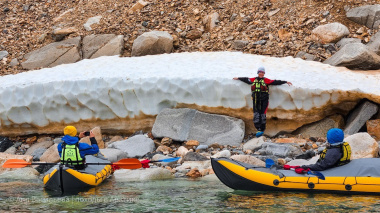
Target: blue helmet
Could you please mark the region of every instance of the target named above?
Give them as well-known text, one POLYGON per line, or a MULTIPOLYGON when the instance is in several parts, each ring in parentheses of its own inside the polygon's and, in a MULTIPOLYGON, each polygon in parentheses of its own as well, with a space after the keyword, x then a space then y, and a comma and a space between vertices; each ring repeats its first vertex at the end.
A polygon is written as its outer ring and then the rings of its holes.
POLYGON ((327 133, 327 141, 331 144, 342 142, 343 142, 344 138, 344 133, 341 129, 337 128, 334 128, 330 129, 327 133))

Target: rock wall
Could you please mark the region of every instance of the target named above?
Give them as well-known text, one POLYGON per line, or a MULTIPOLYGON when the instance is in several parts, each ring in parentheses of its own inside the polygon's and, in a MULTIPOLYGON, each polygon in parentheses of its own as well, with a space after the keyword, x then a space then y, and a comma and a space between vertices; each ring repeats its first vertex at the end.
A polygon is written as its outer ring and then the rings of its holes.
POLYGON ((338 68, 316 62, 305 61, 291 57, 279 58, 228 52, 216 52, 212 53, 187 53, 125 58, 114 56, 81 61, 74 64, 69 64, 13 75, 0 77, 0 118, 1 124, 0 135, 19 135, 37 133, 61 133, 66 124, 76 125, 79 130, 87 130, 94 126, 101 126, 103 133, 112 133, 119 132, 130 133, 140 129, 151 130, 156 115, 164 108, 180 108, 187 107, 210 113, 222 114, 243 119, 246 125, 246 132, 253 131, 252 116, 252 104, 249 85, 239 81, 232 80, 233 77, 256 76, 256 71, 259 66, 265 66, 267 78, 291 81, 293 85, 271 86, 267 134, 274 135, 281 131, 293 131, 302 125, 320 120, 327 116, 335 114, 347 114, 363 97, 380 104, 380 74, 373 73, 367 74, 349 71, 345 68, 338 68))

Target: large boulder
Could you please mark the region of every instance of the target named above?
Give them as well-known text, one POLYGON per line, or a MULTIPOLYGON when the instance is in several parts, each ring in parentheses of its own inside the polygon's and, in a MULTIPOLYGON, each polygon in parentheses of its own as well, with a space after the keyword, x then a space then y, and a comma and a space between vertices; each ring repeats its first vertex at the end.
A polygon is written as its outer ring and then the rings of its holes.
POLYGON ((231 159, 245 163, 250 164, 257 166, 260 166, 265 167, 265 162, 253 156, 249 155, 234 155, 230 157, 232 158, 231 159))
POLYGON ((361 39, 357 38, 342 38, 338 43, 337 41, 336 45, 339 49, 343 47, 347 44, 354 43, 361 43, 361 39))
POLYGON ((155 145, 153 140, 143 135, 138 135, 131 137, 126 140, 115 142, 109 145, 108 148, 115 148, 120 150, 124 152, 131 158, 144 156, 146 154, 155 150, 155 145))
POLYGON ((344 139, 344 141, 349 143, 351 147, 351 159, 368 158, 374 158, 378 157, 379 147, 379 146, 375 139, 374 139, 367 133, 358 133, 353 135, 352 135, 344 139))
POLYGON ((49 163, 56 163, 60 161, 60 158, 57 147, 58 147, 58 144, 54 144, 44 152, 44 154, 40 157, 40 161, 46 162, 49 163))
POLYGON ((369 28, 376 29, 379 27, 380 23, 380 4, 375 4, 377 5, 367 5, 351 9, 346 13, 347 18, 359 24, 365 25, 369 28))
POLYGON ((261 148, 262 144, 266 141, 264 141, 265 137, 261 136, 263 137, 255 138, 254 138, 246 142, 243 146, 243 151, 252 150, 254 151, 260 148, 261 148))
POLYGON ((25 154, 27 155, 31 155, 35 152, 34 151, 40 148, 48 149, 48 148, 54 144, 54 142, 52 141, 42 141, 44 142, 39 142, 34 144, 27 150, 25 154))
POLYGON ((126 153, 118 149, 106 148, 108 149, 100 149, 100 151, 108 160, 112 162, 116 162, 124 158, 126 158, 129 156, 126 153))
POLYGON ((153 55, 160 54, 169 53, 172 51, 173 47, 173 38, 168 32, 164 31, 151 31, 153 32, 148 32, 144 33, 135 39, 133 43, 132 50, 132 56, 136 56, 153 55))
POLYGON ((149 169, 129 170, 123 169, 125 170, 119 170, 115 171, 113 175, 116 181, 138 181, 155 180, 159 180, 170 179, 174 178, 174 177, 170 171, 166 169, 162 168, 149 168, 149 169))
POLYGON ((351 135, 357 133, 365 124, 367 120, 368 120, 374 115, 378 112, 379 107, 378 105, 368 101, 367 101, 363 103, 358 107, 350 114, 348 116, 346 127, 343 132, 347 135, 351 135))
POLYGON ((244 122, 242 120, 227 116, 211 114, 202 112, 192 109, 182 108, 184 109, 165 109, 160 112, 153 126, 152 132, 154 137, 169 137, 175 140, 181 141, 192 140, 196 140, 203 144, 210 145, 216 142, 222 145, 228 145, 239 146, 244 136, 245 128, 244 122))
POLYGON ((328 43, 334 43, 339 41, 342 37, 347 36, 349 35, 349 31, 347 27, 340 23, 334 22, 336 23, 332 23, 324 25, 319 26, 312 31, 312 37, 315 40, 325 44, 328 43))
POLYGON ((0 136, 0 152, 2 152, 6 151, 9 147, 13 146, 13 142, 8 139, 10 138, 0 136))
POLYGON ((102 34, 100 35, 90 35, 86 36, 83 38, 82 47, 83 58, 86 59, 91 59, 103 56, 121 55, 124 45, 124 36, 122 35, 117 36, 114 34, 102 34))
POLYGON ((29 53, 24 56, 25 61, 21 63, 22 67, 29 70, 44 67, 53 67, 62 64, 75 63, 81 59, 79 49, 81 39, 80 37, 76 37, 59 42, 52 43, 39 49, 29 53))
POLYGON ((380 69, 380 56, 374 52, 370 50, 367 46, 361 43, 351 43, 347 44, 343 47, 331 57, 324 61, 325 64, 329 64, 335 66, 342 66, 346 67, 350 69, 361 69, 365 70, 374 69, 380 69))
POLYGON ((268 142, 263 144, 261 149, 257 151, 262 155, 272 155, 283 158, 288 157, 294 157, 303 153, 299 145, 295 144, 284 144, 272 143, 268 142))
POLYGON ((380 119, 375 119, 377 120, 368 120, 366 123, 367 131, 369 135, 370 133, 370 135, 375 137, 379 142, 380 140, 380 119))
POLYGON ((296 135, 303 135, 301 136, 305 138, 312 137, 326 137, 327 131, 332 128, 343 128, 344 126, 344 119, 342 115, 340 115, 336 114, 325 118, 320 121, 313 123, 305 125, 298 129, 293 133, 296 135))
POLYGON ((378 32, 374 35, 371 38, 368 44, 367 45, 370 50, 378 54, 379 56, 380 54, 380 31, 378 32))
MULTIPOLYGON (((104 149, 105 147, 105 143, 104 143, 100 127, 96 127, 91 130, 94 133, 99 149, 104 149)), ((87 143, 87 144, 91 145, 90 137, 89 136, 81 138, 79 142, 83 143, 87 143)))

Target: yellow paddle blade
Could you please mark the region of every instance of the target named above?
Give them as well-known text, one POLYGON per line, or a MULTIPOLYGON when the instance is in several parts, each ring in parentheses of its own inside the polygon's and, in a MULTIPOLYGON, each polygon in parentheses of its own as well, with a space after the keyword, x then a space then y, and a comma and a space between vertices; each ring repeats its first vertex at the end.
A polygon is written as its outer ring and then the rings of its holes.
POLYGON ((8 160, 4 163, 2 167, 5 168, 21 168, 25 167, 29 165, 30 165, 32 164, 25 161, 26 160, 18 159, 10 159, 8 160))
POLYGON ((123 169, 137 169, 142 167, 142 164, 141 163, 138 159, 132 158, 128 159, 122 159, 117 162, 111 164, 116 165, 123 169))

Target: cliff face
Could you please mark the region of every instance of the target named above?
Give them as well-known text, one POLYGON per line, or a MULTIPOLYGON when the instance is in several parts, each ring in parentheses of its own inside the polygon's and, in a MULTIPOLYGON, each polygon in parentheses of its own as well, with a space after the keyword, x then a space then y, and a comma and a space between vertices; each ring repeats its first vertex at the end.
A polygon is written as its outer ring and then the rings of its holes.
POLYGON ((110 57, 103 57, 55 67, 0 77, 0 115, 1 123, 0 134, 5 135, 19 135, 37 133, 60 133, 65 125, 73 124, 80 128, 87 129, 92 126, 101 126, 104 133, 120 132, 129 133, 140 129, 151 130, 156 115, 164 108, 179 108, 188 107, 211 113, 223 114, 244 119, 248 132, 253 131, 252 120, 252 104, 249 85, 231 78, 236 77, 255 77, 258 66, 263 66, 267 69, 266 78, 291 81, 294 85, 271 86, 267 135, 274 135, 281 131, 293 131, 302 125, 320 120, 327 116, 335 114, 347 114, 363 97, 380 104, 380 74, 376 72, 364 74, 315 62, 310 62, 290 57, 280 58, 229 52, 217 52, 213 53, 182 53, 128 58, 110 57))
POLYGON ((192 1, 188 0, 167 1, 155 0, 139 3, 135 0, 85 0, 77 1, 55 0, 45 0, 41 1, 23 0, 18 1, 2 0, 0 4, 0 25, 4 27, 0 33, 0 51, 5 50, 10 54, 0 62, 0 75, 23 72, 20 66, 10 66, 11 60, 16 59, 23 62, 25 54, 58 40, 66 38, 96 34, 113 34, 125 36, 124 51, 123 56, 130 56, 133 42, 142 33, 154 30, 167 31, 175 38, 175 47, 174 52, 215 51, 237 50, 247 53, 276 56, 295 56, 300 50, 315 55, 316 59, 322 61, 331 56, 331 50, 315 43, 310 39, 311 31, 319 25, 335 22, 339 22, 350 28, 350 37, 356 37, 366 44, 377 29, 369 29, 346 19, 346 10, 363 5, 377 4, 376 0, 360 1, 353 0, 341 1, 327 1, 305 0, 300 1, 258 0, 229 0, 223 1, 201 0, 192 1), (90 25, 85 23, 92 17, 98 17, 99 23, 90 25))

